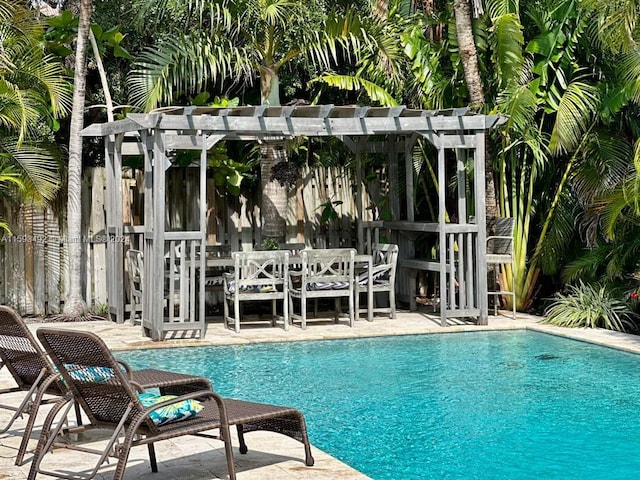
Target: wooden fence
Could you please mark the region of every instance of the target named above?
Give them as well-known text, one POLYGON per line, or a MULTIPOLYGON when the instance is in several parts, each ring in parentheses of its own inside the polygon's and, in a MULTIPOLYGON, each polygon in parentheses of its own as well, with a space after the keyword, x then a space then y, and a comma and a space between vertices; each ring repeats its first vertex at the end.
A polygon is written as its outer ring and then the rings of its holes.
MULTIPOLYGON (((32 204, 25 204, 19 207, 2 206, 0 214, 12 227, 12 235, 4 234, 0 240, 0 303, 14 306, 24 315, 47 315, 61 313, 64 304, 68 271, 64 225, 64 213, 38 207, 32 204)), ((303 242, 314 248, 355 246, 357 239, 355 220, 357 216, 354 181, 345 169, 337 168, 303 169, 301 185, 289 192, 287 219, 287 242, 303 242), (324 224, 319 221, 326 202, 332 202, 338 215, 337 219, 324 224)), ((85 169, 82 185, 83 224, 82 229, 82 283, 87 303, 97 309, 108 303, 106 284, 105 261, 106 248, 104 194, 104 168, 85 169)), ((229 244, 232 250, 249 250, 262 243, 259 208, 256 191, 249 196, 218 195, 211 180, 208 186, 208 244, 229 244)), ((167 223, 172 230, 190 229, 198 217, 198 194, 190 194, 198 189, 198 173, 196 168, 173 167, 167 171, 167 223)), ((124 179, 124 218, 127 225, 141 225, 143 208, 142 175, 139 170, 124 179)), ((367 208, 371 202, 366 192, 363 196, 363 221, 373 220, 374 209, 367 208)), ((128 244, 140 245, 138 237, 126 236, 123 240, 128 244)))

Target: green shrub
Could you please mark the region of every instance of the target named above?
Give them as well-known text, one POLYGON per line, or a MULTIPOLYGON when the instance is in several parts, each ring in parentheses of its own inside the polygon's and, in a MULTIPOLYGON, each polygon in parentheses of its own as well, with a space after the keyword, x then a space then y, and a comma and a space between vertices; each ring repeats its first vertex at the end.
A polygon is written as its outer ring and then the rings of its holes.
POLYGON ((542 323, 566 327, 578 327, 601 328, 623 332, 635 327, 633 320, 634 314, 627 304, 616 297, 603 286, 586 284, 580 281, 579 285, 568 286, 568 294, 556 294, 556 299, 547 309, 542 323))
POLYGON ((262 250, 276 250, 279 248, 279 244, 276 238, 265 238, 262 243, 262 250))

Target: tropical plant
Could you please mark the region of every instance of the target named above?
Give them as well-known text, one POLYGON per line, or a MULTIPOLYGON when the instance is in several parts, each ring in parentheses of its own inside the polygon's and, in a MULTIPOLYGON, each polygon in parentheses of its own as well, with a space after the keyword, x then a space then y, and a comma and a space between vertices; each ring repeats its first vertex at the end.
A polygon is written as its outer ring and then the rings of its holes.
POLYGON ((580 281, 578 285, 570 285, 566 294, 558 293, 554 301, 545 312, 545 316, 541 322, 553 325, 567 327, 602 328, 623 332, 636 327, 633 320, 635 316, 628 304, 618 298, 615 293, 610 292, 604 285, 586 284, 580 281))
POLYGON ((45 53, 43 40, 44 25, 35 12, 26 8, 20 3, 0 0, 0 172, 0 191, 5 200, 20 202, 24 198, 31 198, 41 202, 48 202, 54 199, 60 185, 59 163, 55 147, 50 142, 53 130, 57 129, 57 119, 68 111, 70 104, 70 86, 64 75, 64 68, 55 58, 45 53))
POLYGON ((601 188, 594 188, 594 180, 602 186, 610 185, 611 179, 620 174, 620 165, 628 162, 623 145, 630 130, 620 127, 619 119, 624 116, 623 106, 633 100, 629 93, 633 85, 616 72, 619 55, 605 42, 614 24, 603 15, 611 10, 595 2, 567 0, 561 2, 523 2, 522 10, 499 1, 489 3, 487 8, 492 14, 492 32, 496 33, 496 48, 500 78, 496 110, 509 115, 509 121, 500 132, 502 146, 499 156, 499 192, 501 214, 516 217, 515 274, 519 310, 532 306, 541 271, 556 273, 567 259, 576 235, 575 217, 581 206, 601 188), (519 20, 525 16, 531 20, 525 28, 519 20), (501 78, 505 71, 511 72, 509 82, 501 78), (594 167, 601 173, 594 179, 594 167), (520 38, 515 35, 518 31, 524 32, 520 38))
MULTIPOLYGON (((373 28, 355 10, 327 11, 322 1, 282 0, 232 0, 219 2, 203 0, 184 0, 186 15, 185 23, 194 27, 189 34, 163 41, 144 51, 138 60, 137 67, 129 79, 132 103, 150 109, 162 102, 172 102, 176 96, 204 90, 219 82, 229 81, 237 85, 246 85, 258 79, 260 88, 260 100, 263 105, 280 106, 280 76, 286 67, 308 69, 316 73, 327 72, 332 66, 350 62, 351 54, 356 61, 364 50, 376 53, 379 65, 383 64, 393 73, 393 62, 386 59, 385 53, 394 43, 382 34, 376 36, 373 28), (386 43, 375 41, 386 38, 386 43)), ((281 213, 286 202, 286 190, 271 175, 273 166, 286 160, 286 150, 282 145, 266 142, 262 148, 261 176, 263 233, 269 237, 283 238, 285 223, 281 213)), ((393 100, 372 82, 360 78, 350 85, 355 88, 364 87, 371 95, 389 102, 393 100)), ((147 6, 139 11, 147 13, 152 6, 162 16, 161 1, 146 0, 140 3, 147 6)), ((328 84, 331 80, 326 76, 321 79, 328 84)))

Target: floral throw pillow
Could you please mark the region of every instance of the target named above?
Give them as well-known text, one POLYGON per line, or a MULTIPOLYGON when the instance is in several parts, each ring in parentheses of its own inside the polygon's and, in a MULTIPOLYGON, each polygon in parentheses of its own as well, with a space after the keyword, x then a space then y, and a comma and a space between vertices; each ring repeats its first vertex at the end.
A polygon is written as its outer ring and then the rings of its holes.
MULTIPOLYGON (((193 417, 204 408, 202 404, 195 400, 190 399, 177 402, 155 410, 150 413, 149 417, 155 425, 159 426, 188 419, 193 417)), ((147 392, 138 394, 139 399, 145 408, 149 408, 159 403, 176 398, 176 395, 161 395, 147 392)))

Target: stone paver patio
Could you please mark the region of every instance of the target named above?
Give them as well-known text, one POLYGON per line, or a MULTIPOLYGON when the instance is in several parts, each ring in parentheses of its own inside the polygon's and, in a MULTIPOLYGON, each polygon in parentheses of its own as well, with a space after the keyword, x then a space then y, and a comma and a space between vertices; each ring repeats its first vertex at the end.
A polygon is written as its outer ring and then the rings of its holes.
MULTIPOLYGON (((343 324, 311 324, 305 331, 295 326, 286 332, 282 328, 247 326, 238 334, 224 328, 221 323, 210 323, 205 339, 172 339, 161 342, 154 342, 142 336, 140 326, 120 325, 106 321, 79 323, 47 324, 60 328, 87 330, 97 333, 114 350, 161 348, 169 346, 212 345, 330 339, 393 335, 440 334, 468 331, 520 329, 526 328, 640 353, 640 337, 602 330, 558 328, 539 324, 536 317, 519 314, 517 321, 506 315, 489 316, 489 326, 457 325, 444 328, 439 325, 439 318, 432 317, 428 313, 400 311, 395 320, 376 316, 375 322, 357 321, 353 329, 343 324)), ((302 445, 286 437, 266 432, 258 432, 247 435, 249 453, 243 456, 234 448, 238 480, 325 480, 332 479, 357 480, 369 478, 314 447, 313 452, 316 462, 314 467, 305 467, 302 445)), ((173 441, 160 442, 156 447, 160 472, 154 474, 150 471, 146 448, 139 447, 132 450, 125 478, 164 480, 185 479, 227 479, 224 452, 221 442, 194 437, 184 437, 173 441)), ((27 464, 19 468, 13 464, 25 420, 18 420, 10 431, 0 436, 0 479, 27 479, 31 456, 27 454, 27 464)), ((44 465, 55 470, 71 472, 88 472, 92 467, 93 456, 61 449, 46 457, 44 465)), ((115 466, 113 462, 101 468, 96 479, 110 479, 115 466)), ((36 440, 42 420, 49 408, 43 407, 29 448, 35 448, 36 440)), ((0 387, 8 386, 12 382, 3 370, 0 374, 0 387)), ((29 326, 34 330, 43 325, 34 323, 29 326)), ((99 444, 100 436, 83 441, 94 441, 99 444)), ((2 411, 0 422, 9 417, 2 411)), ((4 397, 1 403, 10 404, 10 400, 4 397)))

